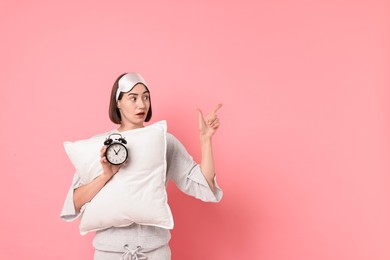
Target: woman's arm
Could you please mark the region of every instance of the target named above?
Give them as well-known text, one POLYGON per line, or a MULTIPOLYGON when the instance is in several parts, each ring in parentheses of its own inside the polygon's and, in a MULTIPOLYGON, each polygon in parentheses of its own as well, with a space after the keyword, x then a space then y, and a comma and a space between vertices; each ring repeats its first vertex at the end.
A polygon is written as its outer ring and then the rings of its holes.
POLYGON ((104 155, 106 148, 104 145, 101 150, 101 159, 100 161, 102 165, 103 169, 103 173, 97 177, 89 183, 81 186, 74 190, 73 196, 73 200, 76 212, 80 212, 81 207, 85 204, 93 199, 94 197, 104 186, 118 171, 121 165, 112 165, 109 163, 104 155))
POLYGON ((200 167, 203 174, 208 183, 209 186, 214 193, 215 187, 214 179, 215 173, 213 153, 212 144, 212 137, 216 132, 220 125, 220 123, 216 113, 222 106, 222 104, 218 104, 215 109, 210 112, 205 118, 200 110, 198 110, 198 114, 200 134, 201 156, 201 160, 200 167))

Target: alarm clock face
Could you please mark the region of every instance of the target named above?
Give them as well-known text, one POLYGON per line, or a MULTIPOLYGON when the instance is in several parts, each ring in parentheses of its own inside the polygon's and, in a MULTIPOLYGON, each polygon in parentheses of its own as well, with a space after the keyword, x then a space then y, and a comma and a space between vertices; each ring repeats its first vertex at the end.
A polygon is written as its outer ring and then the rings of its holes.
POLYGON ((119 143, 111 143, 107 148, 105 155, 109 163, 114 164, 112 165, 117 165, 121 164, 125 162, 128 156, 128 153, 126 148, 123 144, 119 143))

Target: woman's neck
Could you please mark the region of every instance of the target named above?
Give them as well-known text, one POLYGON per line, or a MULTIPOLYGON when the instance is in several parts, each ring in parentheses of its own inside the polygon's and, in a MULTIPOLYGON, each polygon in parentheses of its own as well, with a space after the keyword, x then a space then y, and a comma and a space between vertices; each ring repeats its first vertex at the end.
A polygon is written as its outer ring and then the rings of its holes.
POLYGON ((116 129, 120 132, 136 129, 141 128, 145 127, 144 126, 143 124, 123 124, 123 123, 116 129))

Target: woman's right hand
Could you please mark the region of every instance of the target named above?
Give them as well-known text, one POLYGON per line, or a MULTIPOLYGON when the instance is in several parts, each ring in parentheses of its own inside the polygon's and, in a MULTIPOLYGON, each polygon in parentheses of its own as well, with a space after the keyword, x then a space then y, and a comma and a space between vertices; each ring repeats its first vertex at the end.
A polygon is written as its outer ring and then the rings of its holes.
POLYGON ((73 195, 73 200, 76 212, 80 212, 82 206, 89 202, 120 169, 121 165, 113 165, 108 162, 105 156, 106 146, 104 146, 100 151, 101 160, 100 161, 103 168, 103 173, 95 178, 90 182, 75 189, 73 195))
POLYGON ((120 168, 123 164, 119 165, 113 165, 106 160, 105 154, 107 147, 108 146, 103 146, 100 151, 100 154, 101 158, 100 162, 103 168, 103 172, 102 174, 110 178, 114 176, 119 170, 120 168))

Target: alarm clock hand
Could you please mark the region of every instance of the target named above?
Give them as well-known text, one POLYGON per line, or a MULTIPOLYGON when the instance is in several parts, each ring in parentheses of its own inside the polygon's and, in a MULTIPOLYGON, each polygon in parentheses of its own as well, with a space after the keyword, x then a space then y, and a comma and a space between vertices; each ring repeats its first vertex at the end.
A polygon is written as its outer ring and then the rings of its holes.
POLYGON ((100 151, 101 160, 100 161, 103 168, 103 175, 107 175, 110 178, 116 174, 119 170, 122 165, 113 165, 108 162, 105 156, 106 146, 103 146, 100 151))

